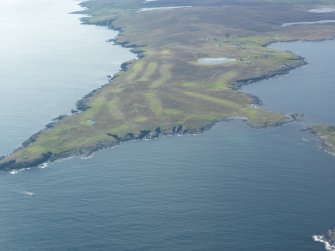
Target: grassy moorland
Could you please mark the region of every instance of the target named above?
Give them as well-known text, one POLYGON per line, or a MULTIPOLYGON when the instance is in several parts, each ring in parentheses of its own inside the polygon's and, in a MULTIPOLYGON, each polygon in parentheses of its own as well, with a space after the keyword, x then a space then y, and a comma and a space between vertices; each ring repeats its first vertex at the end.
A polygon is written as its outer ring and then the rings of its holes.
POLYGON ((18 168, 37 165, 47 160, 52 160, 73 155, 89 153, 99 149, 117 144, 121 141, 137 138, 156 137, 161 133, 187 133, 198 132, 218 121, 236 117, 243 117, 253 126, 278 125, 288 120, 287 116, 257 108, 251 104, 255 102, 255 98, 238 91, 238 86, 287 72, 305 63, 302 58, 290 52, 271 49, 266 47, 269 43, 281 41, 330 39, 335 37, 335 24, 297 25, 282 27, 282 23, 326 20, 335 19, 335 13, 312 14, 307 10, 332 1, 244 0, 163 0, 145 3, 141 0, 92 0, 82 4, 88 9, 84 13, 92 15, 82 20, 88 24, 101 25, 120 30, 120 34, 115 42, 133 48, 140 58, 123 66, 124 70, 115 76, 112 82, 93 92, 77 104, 80 112, 56 121, 46 129, 26 141, 22 147, 0 161, 0 169, 18 168), (235 58, 235 61, 223 64, 207 65, 198 63, 199 58, 223 58, 221 57, 235 58), (177 6, 191 6, 187 8, 138 11, 142 8, 177 6))

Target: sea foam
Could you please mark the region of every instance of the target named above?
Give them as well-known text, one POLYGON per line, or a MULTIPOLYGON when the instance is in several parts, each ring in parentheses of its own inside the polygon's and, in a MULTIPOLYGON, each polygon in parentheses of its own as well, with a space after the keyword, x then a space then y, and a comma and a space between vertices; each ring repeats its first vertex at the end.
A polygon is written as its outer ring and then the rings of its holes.
POLYGON ((325 245, 325 249, 329 251, 335 251, 335 245, 332 245, 327 239, 324 235, 313 235, 312 237, 314 241, 323 243, 325 245))
POLYGON ((23 191, 22 194, 30 196, 34 196, 35 194, 32 192, 27 191, 23 191))
POLYGON ((9 172, 11 175, 15 175, 21 172, 26 170, 30 170, 30 168, 21 168, 23 169, 18 169, 12 170, 9 172))

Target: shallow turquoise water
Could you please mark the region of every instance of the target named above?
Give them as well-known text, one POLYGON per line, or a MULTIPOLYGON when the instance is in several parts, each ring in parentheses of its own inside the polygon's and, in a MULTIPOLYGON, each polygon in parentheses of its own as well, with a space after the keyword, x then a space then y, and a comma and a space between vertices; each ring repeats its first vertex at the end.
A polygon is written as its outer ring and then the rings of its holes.
MULTIPOLYGON (((335 121, 323 107, 335 107, 331 96, 335 89, 331 83, 334 78, 331 54, 327 53, 319 58, 325 47, 332 52, 335 48, 335 41, 319 43, 298 43, 274 45, 296 50, 310 62, 309 66, 297 70, 282 78, 265 81, 243 89, 261 96, 266 106, 282 112, 305 112, 306 121, 273 128, 253 129, 238 121, 219 123, 201 136, 163 137, 156 140, 127 142, 118 147, 99 152, 89 159, 76 158, 55 163, 44 169, 23 170, 15 174, 0 173, 0 246, 2 250, 221 250, 323 250, 323 246, 313 241, 311 237, 334 227, 335 222, 333 193, 335 172, 335 158, 319 149, 317 139, 299 129, 313 122, 335 121), (311 96, 317 99, 311 110, 302 105, 311 103, 311 96), (280 98, 278 94, 284 94, 285 99, 280 98), (317 79, 315 70, 319 71, 317 79)), ((12 88, 11 96, 3 94, 0 103, 1 118, 0 152, 8 152, 25 138, 49 121, 51 117, 70 110, 77 99, 91 89, 89 77, 77 75, 67 82, 65 91, 61 87, 69 76, 65 75, 56 82, 39 82, 38 77, 33 80, 17 81, 10 74, 0 85, 1 90, 12 88), (42 87, 43 95, 25 95, 26 91, 40 93, 42 87), (18 103, 25 97, 24 106, 18 103), (55 89, 62 93, 55 95, 55 89)), ((112 35, 109 31, 87 26, 79 26, 75 16, 68 15, 74 29, 78 28, 91 39, 98 39, 91 46, 101 46, 99 55, 92 49, 92 53, 98 58, 108 57, 112 63, 130 56, 127 51, 103 42, 112 35)), ((78 70, 90 69, 89 74, 96 83, 103 81, 113 67, 102 68, 105 63, 91 65, 80 65, 78 70)), ((76 7, 66 1, 57 2, 60 17, 67 17, 61 10, 76 7)), ((64 63, 59 65, 58 72, 72 72, 71 67, 64 63)), ((91 50, 84 50, 89 59, 91 50)), ((48 51, 46 58, 52 57, 52 52, 48 51)), ((1 69, 0 74, 6 77, 6 72, 1 69)), ((48 67, 43 74, 48 75, 48 67)), ((65 31, 64 38, 70 34, 65 31)), ((13 55, 8 53, 7 60, 13 55)), ((0 61, 5 65, 3 56, 0 61)))

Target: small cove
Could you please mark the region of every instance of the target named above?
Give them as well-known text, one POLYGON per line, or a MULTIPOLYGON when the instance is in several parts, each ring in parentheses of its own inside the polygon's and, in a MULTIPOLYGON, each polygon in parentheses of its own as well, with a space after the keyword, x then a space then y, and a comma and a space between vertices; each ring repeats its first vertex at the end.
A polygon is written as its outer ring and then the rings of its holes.
POLYGON ((282 43, 273 44, 269 47, 280 50, 289 50, 299 55, 302 55, 308 63, 306 66, 291 71, 288 75, 276 77, 272 79, 266 80, 242 87, 242 91, 258 96, 264 102, 264 107, 270 110, 286 113, 291 113, 295 112, 305 114, 302 123, 305 126, 316 124, 335 124, 335 117, 331 111, 332 107, 335 107, 335 98, 334 100, 335 86, 333 80, 335 76, 332 66, 335 65, 335 61, 334 57, 329 56, 329 52, 334 50, 335 46, 335 40, 320 42, 304 42, 282 43))

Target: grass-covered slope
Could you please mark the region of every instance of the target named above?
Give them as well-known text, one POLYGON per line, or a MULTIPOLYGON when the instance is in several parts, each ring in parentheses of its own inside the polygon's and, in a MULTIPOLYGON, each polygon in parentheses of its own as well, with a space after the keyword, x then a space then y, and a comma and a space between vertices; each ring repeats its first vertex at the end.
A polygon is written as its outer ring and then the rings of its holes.
POLYGON ((309 8, 316 7, 307 0, 296 5, 286 1, 259 1, 199 0, 171 1, 163 0, 146 3, 141 0, 94 0, 83 3, 91 17, 83 19, 85 23, 108 26, 121 31, 116 43, 133 47, 133 51, 139 54, 140 58, 123 66, 125 71, 118 74, 111 83, 92 93, 77 104, 81 112, 61 119, 26 142, 22 147, 0 161, 0 168, 7 169, 37 165, 45 161, 93 151, 134 138, 155 137, 162 133, 190 133, 200 131, 217 121, 234 117, 243 117, 255 126, 276 125, 288 120, 284 115, 258 109, 251 105, 255 99, 236 90, 239 85, 284 73, 305 63, 303 59, 289 52, 275 50, 264 47, 271 42, 301 39, 315 40, 334 37, 335 33, 335 24, 281 27, 282 23, 326 19, 335 19, 335 13, 317 14, 308 12, 309 8), (216 58, 227 57, 237 59, 226 64, 206 65, 197 63, 199 58, 216 58), (182 5, 193 6, 188 8, 139 12, 138 10, 145 7, 173 6, 182 5))

